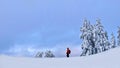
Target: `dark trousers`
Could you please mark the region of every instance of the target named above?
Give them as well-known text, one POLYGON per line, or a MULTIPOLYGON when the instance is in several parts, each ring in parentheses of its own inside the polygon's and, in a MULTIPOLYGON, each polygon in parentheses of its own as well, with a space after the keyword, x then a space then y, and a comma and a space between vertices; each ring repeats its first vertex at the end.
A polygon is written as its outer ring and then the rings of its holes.
POLYGON ((65 55, 68 57, 69 57, 69 54, 65 55))

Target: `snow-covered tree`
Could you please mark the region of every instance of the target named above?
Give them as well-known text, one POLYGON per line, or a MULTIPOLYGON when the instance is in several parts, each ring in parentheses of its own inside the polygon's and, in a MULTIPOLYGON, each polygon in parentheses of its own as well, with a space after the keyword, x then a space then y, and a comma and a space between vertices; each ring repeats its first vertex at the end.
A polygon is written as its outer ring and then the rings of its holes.
POLYGON ((34 57, 42 58, 44 53, 42 52, 37 52, 36 56, 34 57))
POLYGON ((94 26, 90 24, 91 23, 86 20, 85 19, 83 25, 80 29, 80 30, 82 33, 80 37, 81 37, 82 41, 83 41, 81 46, 82 46, 83 51, 81 55, 82 56, 84 56, 88 54, 89 55, 98 53, 109 49, 109 45, 110 45, 108 38, 107 32, 103 30, 105 29, 104 28, 101 23, 100 20, 96 20, 96 24, 94 26))
POLYGON ((104 38, 105 40, 104 35, 104 29, 103 31, 104 28, 101 23, 100 20, 96 20, 96 24, 97 32, 97 41, 99 41, 97 44, 99 43, 101 45, 96 47, 100 48, 101 51, 104 51, 105 50, 104 45, 104 38))
POLYGON ((100 38, 101 32, 102 31, 101 27, 103 27, 99 21, 97 19, 95 26, 94 24, 94 28, 92 32, 93 32, 93 38, 95 45, 94 50, 95 48, 95 53, 101 52, 100 45, 101 47, 101 42, 100 38))
POLYGON ((45 56, 43 57, 46 57, 51 58, 56 56, 52 53, 53 52, 49 50, 45 52, 45 56))
POLYGON ((112 32, 111 37, 112 35, 111 40, 111 48, 115 48, 116 47, 116 43, 114 34, 112 32))
POLYGON ((92 35, 93 26, 89 23, 91 22, 88 22, 85 18, 83 25, 80 29, 81 33, 82 32, 81 36, 80 36, 83 41, 82 43, 82 47, 83 51, 81 55, 82 56, 89 55, 93 53, 92 48, 94 44, 92 37, 93 39, 93 33, 92 35))
POLYGON ((118 32, 117 41, 117 45, 120 46, 120 27, 118 27, 118 31, 117 34, 118 32))

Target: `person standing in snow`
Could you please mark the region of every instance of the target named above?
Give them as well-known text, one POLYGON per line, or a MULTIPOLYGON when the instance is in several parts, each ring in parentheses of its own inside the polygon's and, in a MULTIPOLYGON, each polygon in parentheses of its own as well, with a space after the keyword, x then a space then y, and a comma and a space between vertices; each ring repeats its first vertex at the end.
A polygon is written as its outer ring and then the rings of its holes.
POLYGON ((66 51, 66 56, 69 57, 69 55, 71 52, 71 51, 68 47, 66 51))

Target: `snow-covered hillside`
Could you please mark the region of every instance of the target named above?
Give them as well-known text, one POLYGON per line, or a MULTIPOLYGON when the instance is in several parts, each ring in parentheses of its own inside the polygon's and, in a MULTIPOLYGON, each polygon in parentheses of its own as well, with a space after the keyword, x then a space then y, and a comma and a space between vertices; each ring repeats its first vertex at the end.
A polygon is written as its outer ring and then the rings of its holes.
POLYGON ((0 58, 0 68, 120 68, 120 47, 119 47, 112 49, 105 52, 100 53, 95 55, 88 56, 78 57, 62 58, 24 58, 16 57, 12 57, 1 55, 0 58))

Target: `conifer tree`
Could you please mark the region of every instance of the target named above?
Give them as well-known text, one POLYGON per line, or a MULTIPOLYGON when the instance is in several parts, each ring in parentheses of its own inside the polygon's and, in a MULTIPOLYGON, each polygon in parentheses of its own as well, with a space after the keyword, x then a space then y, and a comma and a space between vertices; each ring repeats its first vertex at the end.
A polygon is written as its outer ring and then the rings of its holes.
POLYGON ((117 41, 117 45, 120 46, 120 27, 118 27, 118 31, 117 34, 118 32, 117 41))
POLYGON ((115 48, 116 46, 115 37, 113 33, 110 35, 112 36, 111 39, 111 48, 115 48))

